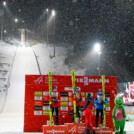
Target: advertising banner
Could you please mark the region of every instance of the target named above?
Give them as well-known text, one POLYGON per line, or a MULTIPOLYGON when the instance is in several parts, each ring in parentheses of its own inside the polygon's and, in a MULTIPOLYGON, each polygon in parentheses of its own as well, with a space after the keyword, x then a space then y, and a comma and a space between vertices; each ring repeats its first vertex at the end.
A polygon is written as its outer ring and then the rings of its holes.
MULTIPOLYGON (((24 132, 42 132, 43 130, 43 125, 47 125, 47 121, 49 121, 49 116, 50 112, 49 101, 47 100, 47 96, 49 93, 49 79, 48 75, 26 75, 25 80, 25 104, 24 125, 24 132)), ((60 125, 64 125, 66 123, 72 123, 72 102, 71 98, 72 88, 72 83, 71 76, 52 75, 52 87, 56 85, 58 89, 57 89, 60 94, 61 98, 61 100, 59 110, 59 123, 60 125)), ((90 92, 94 101, 98 91, 98 89, 102 89, 102 81, 101 76, 76 76, 75 79, 75 85, 80 87, 80 90, 82 98, 82 102, 79 107, 83 107, 86 98, 86 94, 90 92)), ((112 119, 112 111, 114 106, 114 99, 117 93, 117 82, 116 77, 105 77, 105 89, 106 97, 109 101, 109 102, 106 106, 106 126, 110 128, 114 129, 114 127, 112 119)), ((95 118, 96 113, 95 104, 93 108, 93 113, 92 122, 95 127, 95 118)), ((84 114, 81 115, 82 121, 84 123, 85 118, 84 114)), ((56 116, 54 111, 54 124, 56 120, 56 116)))

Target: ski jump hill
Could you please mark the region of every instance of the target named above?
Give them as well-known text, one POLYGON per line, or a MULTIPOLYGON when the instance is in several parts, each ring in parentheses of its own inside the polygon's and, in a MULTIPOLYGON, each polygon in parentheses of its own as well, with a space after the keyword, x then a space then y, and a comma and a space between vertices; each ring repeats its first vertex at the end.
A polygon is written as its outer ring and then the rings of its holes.
POLYGON ((1 114, 0 115, 0 132, 4 132, 11 131, 15 132, 18 131, 22 131, 23 133, 24 107, 24 101, 25 83, 25 75, 28 74, 39 74, 39 73, 36 60, 33 52, 32 48, 24 47, 18 47, 16 53, 11 73, 10 81, 10 87, 8 88, 8 92, 6 102, 3 110, 1 114), (8 125, 8 130, 7 128, 8 125))

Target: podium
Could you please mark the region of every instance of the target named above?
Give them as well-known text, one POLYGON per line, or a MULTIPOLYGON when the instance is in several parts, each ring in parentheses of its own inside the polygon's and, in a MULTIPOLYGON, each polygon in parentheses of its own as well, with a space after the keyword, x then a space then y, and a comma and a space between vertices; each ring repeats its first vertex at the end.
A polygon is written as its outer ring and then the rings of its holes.
POLYGON ((44 125, 43 128, 43 134, 67 134, 67 130, 65 125, 57 126, 53 125, 55 126, 48 126, 44 125))
POLYGON ((96 134, 113 134, 113 129, 111 128, 95 128, 96 134))
MULTIPOLYGON (((55 126, 57 125, 51 126, 43 125, 43 134, 85 134, 85 124, 83 124, 85 123, 81 124, 66 123, 63 125, 55 126)), ((96 134, 111 134, 113 133, 113 129, 111 128, 95 128, 96 134)))

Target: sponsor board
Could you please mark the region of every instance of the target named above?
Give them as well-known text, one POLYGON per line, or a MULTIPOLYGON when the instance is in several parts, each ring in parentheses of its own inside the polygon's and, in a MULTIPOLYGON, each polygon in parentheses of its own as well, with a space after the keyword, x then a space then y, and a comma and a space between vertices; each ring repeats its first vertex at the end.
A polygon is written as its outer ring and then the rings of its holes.
POLYGON ((69 102, 69 106, 72 106, 72 102, 69 102))
POLYGON ((50 112, 48 111, 43 111, 43 115, 50 115, 50 112))
POLYGON ((40 76, 40 77, 33 81, 36 83, 34 84, 38 84, 43 83, 43 76, 40 76))
POLYGON ((77 124, 69 123, 65 123, 66 128, 67 126, 68 134, 85 134, 85 124, 77 124))
POLYGON ((68 97, 61 97, 61 101, 68 101, 68 97))
POLYGON ((62 92, 61 91, 60 96, 68 96, 68 92, 62 92))
POLYGON ((43 96, 47 96, 49 93, 50 92, 43 92, 43 96))
POLYGON ((102 129, 104 128, 100 129, 97 128, 96 130, 95 128, 96 134, 113 134, 113 130, 110 128, 108 128, 104 129, 106 128, 102 129))
POLYGON ((43 106, 43 110, 46 111, 44 110, 49 111, 50 109, 50 107, 48 106, 43 106))
MULTIPOLYGON (((100 78, 99 80, 98 78, 94 79, 95 78, 90 79, 89 77, 84 77, 82 78, 76 78, 75 81, 80 83, 84 83, 84 85, 89 85, 91 83, 102 83, 102 79, 100 78)), ((110 80, 109 79, 105 79, 105 83, 109 83, 110 80)))
POLYGON ((68 92, 68 96, 71 96, 72 92, 68 92))
POLYGON ((42 96, 42 92, 35 92, 35 96, 42 96))
POLYGON ((109 102, 110 100, 110 98, 108 97, 106 97, 109 102))
POLYGON ((43 101, 43 105, 49 105, 49 101, 43 101))
POLYGON ((110 107, 106 107, 106 111, 110 111, 110 107))
POLYGON ((66 126, 62 125, 63 126, 43 126, 43 134, 67 134, 67 131, 66 126))
MULTIPOLYGON (((42 131, 42 125, 47 124, 47 120, 49 120, 49 101, 47 101, 47 97, 45 97, 49 94, 48 79, 48 75, 26 75, 25 98, 25 105, 24 128, 24 132, 37 132, 42 131)), ((71 97, 72 91, 72 83, 71 76, 63 76, 55 75, 53 76, 52 77, 52 83, 53 87, 54 85, 58 87, 58 92, 60 93, 61 97, 61 101, 59 104, 59 115, 60 113, 59 120, 59 124, 63 125, 64 123, 68 123, 72 121, 72 101, 71 97)), ((82 99, 83 102, 80 105, 81 109, 84 105, 85 100, 86 96, 87 91, 88 92, 92 93, 92 95, 93 101, 96 96, 98 91, 98 89, 102 88, 101 77, 99 76, 76 76, 75 82, 77 86, 81 87, 80 88, 82 99)), ((108 110, 106 113, 108 118, 106 118, 107 122, 107 127, 114 128, 114 126, 112 122, 112 118, 110 110, 113 109, 114 105, 114 96, 117 92, 116 81, 116 77, 106 77, 106 92, 108 96, 110 102, 107 106, 107 110, 108 110)), ((95 125, 95 118, 94 114, 92 118, 93 124, 94 127, 95 125)), ((56 120, 55 111, 53 115, 54 123, 56 120)), ((82 116, 82 122, 84 122, 85 115, 83 113, 82 116)), ((95 104, 93 107, 93 113, 95 113, 95 104)))
POLYGON ((35 95, 34 100, 42 100, 42 96, 36 96, 35 95))
POLYGON ((68 107, 60 107, 60 110, 63 111, 68 111, 68 107))
POLYGON ((42 115, 42 111, 34 111, 34 115, 42 115))
POLYGON ((72 87, 65 87, 64 90, 67 91, 72 91, 72 87))
POLYGON ((85 92, 81 92, 81 96, 85 96, 85 92))
POLYGON ((42 102, 40 101, 35 101, 35 106, 42 106, 42 102))
POLYGON ((82 101, 85 101, 85 97, 82 97, 82 101))
POLYGON ((69 101, 72 101, 71 97, 69 97, 69 101))
POLYGON ((68 102, 62 102, 61 101, 60 106, 68 106, 68 102))
POLYGON ((108 104, 105 104, 105 106, 110 106, 110 102, 106 103, 108 104))
POLYGON ((34 110, 42 110, 42 106, 34 106, 34 110))

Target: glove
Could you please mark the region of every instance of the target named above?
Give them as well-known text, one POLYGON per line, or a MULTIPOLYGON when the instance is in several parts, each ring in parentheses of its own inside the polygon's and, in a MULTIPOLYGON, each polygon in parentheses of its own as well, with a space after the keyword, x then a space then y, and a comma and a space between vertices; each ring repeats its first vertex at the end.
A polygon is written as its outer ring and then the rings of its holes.
POLYGON ((58 103, 58 99, 57 101, 56 99, 55 104, 58 103))
POLYGON ((56 99, 56 97, 53 97, 52 100, 55 101, 56 99))
POLYGON ((52 100, 52 97, 49 97, 49 100, 52 100))
POLYGON ((103 106, 104 102, 104 101, 101 102, 103 106))
POLYGON ((75 99, 79 101, 79 98, 77 98, 75 99))

